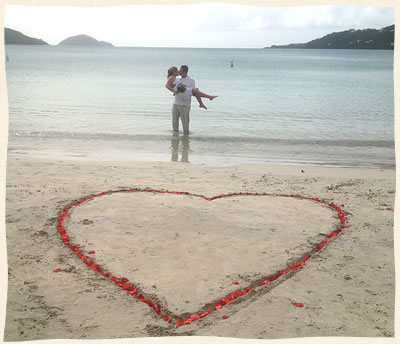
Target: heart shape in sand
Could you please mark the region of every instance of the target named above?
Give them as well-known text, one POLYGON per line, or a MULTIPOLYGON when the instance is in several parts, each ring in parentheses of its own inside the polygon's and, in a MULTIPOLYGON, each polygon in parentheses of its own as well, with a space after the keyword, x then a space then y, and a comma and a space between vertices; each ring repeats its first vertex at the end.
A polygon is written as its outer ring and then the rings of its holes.
POLYGON ((338 206, 318 199, 294 195, 239 193, 208 197, 191 193, 141 189, 111 191, 85 197, 64 208, 58 218, 58 231, 63 242, 93 270, 101 274, 142 302, 146 303, 161 317, 177 326, 189 324, 266 285, 273 286, 278 279, 290 276, 304 266, 308 260, 346 227, 345 216, 338 206), (87 254, 93 250, 96 254, 87 254), (325 230, 327 234, 320 233, 325 230))

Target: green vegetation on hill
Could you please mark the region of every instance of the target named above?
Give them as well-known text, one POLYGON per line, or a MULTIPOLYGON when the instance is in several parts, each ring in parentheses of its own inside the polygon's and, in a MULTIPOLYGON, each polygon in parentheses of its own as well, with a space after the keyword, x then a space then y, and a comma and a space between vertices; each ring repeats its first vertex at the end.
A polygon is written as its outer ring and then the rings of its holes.
POLYGON ((20 32, 7 28, 5 28, 5 44, 24 44, 43 45, 47 45, 49 44, 40 39, 32 38, 23 34, 20 32))
POLYGON ((298 43, 286 45, 273 45, 269 48, 292 49, 374 49, 389 50, 394 49, 394 25, 389 26, 378 30, 374 29, 356 30, 353 29, 345 31, 332 33, 318 39, 316 39, 306 43, 298 43))
POLYGON ((107 42, 101 41, 99 41, 87 35, 79 35, 67 38, 59 43, 58 45, 75 45, 94 46, 113 46, 112 44, 107 42))
MULTIPOLYGON (((18 31, 7 28, 5 28, 5 44, 23 44, 44 45, 48 45, 48 43, 40 39, 33 38, 25 35, 18 31)), ((106 42, 97 40, 87 35, 79 35, 77 36, 70 37, 57 44, 60 45, 71 45, 92 46, 114 46, 110 43, 106 42)))

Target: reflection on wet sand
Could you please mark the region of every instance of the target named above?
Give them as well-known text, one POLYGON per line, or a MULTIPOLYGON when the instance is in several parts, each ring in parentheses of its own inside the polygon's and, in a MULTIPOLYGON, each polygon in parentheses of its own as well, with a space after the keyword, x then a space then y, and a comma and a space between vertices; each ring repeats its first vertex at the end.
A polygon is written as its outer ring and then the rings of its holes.
POLYGON ((178 161, 179 156, 179 152, 181 149, 181 162, 189 162, 189 155, 190 143, 189 136, 187 135, 179 136, 179 134, 175 133, 174 133, 171 138, 171 161, 178 161))

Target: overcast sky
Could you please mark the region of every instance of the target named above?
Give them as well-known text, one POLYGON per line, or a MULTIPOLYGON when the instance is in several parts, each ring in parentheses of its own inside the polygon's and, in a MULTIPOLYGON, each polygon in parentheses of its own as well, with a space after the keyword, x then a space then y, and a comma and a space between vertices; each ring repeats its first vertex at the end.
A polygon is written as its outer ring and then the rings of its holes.
POLYGON ((260 7, 221 3, 157 6, 139 5, 97 8, 71 7, 6 6, 5 19, 5 26, 23 33, 31 37, 43 39, 50 44, 57 44, 65 38, 80 34, 86 34, 96 39, 110 42, 116 46, 147 47, 197 47, 220 48, 259 48, 276 44, 303 43, 330 33, 350 29, 381 28, 395 23, 395 16, 393 7, 348 6, 314 6, 275 8, 260 7))

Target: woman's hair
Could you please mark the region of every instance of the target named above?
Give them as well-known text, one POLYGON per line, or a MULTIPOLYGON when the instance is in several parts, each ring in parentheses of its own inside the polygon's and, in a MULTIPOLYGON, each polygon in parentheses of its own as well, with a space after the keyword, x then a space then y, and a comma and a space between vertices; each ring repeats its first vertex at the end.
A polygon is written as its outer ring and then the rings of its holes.
POLYGON ((172 68, 171 66, 168 70, 167 78, 168 78, 174 74, 174 72, 177 72, 178 70, 178 68, 174 66, 172 68))

